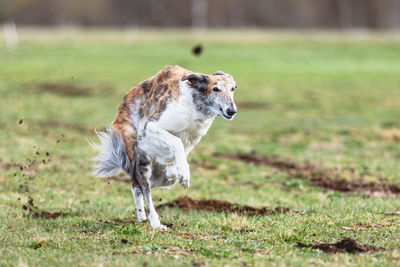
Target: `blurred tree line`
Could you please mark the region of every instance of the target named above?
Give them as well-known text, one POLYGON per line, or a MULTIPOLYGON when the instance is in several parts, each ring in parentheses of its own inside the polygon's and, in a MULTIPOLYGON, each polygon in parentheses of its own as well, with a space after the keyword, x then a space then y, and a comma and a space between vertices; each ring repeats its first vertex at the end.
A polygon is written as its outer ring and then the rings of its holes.
POLYGON ((361 28, 400 29, 400 0, 0 0, 0 22, 14 21, 21 25, 63 25, 67 24, 89 26, 142 26, 165 27, 264 27, 307 28, 361 28))

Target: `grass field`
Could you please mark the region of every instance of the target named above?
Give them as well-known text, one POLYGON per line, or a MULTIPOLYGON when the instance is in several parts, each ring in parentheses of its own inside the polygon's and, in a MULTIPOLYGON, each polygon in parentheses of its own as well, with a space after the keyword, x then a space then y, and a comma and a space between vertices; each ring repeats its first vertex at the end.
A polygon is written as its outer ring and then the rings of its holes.
POLYGON ((332 266, 397 266, 400 260, 400 193, 395 190, 400 184, 399 166, 400 152, 400 37, 388 34, 290 33, 252 31, 240 32, 125 31, 109 30, 76 31, 21 29, 18 50, 8 51, 0 38, 0 265, 41 265, 45 266, 86 265, 201 266, 205 265, 258 266, 272 265, 291 266, 327 265, 332 266), (253 207, 289 208, 290 212, 254 216, 232 212, 211 212, 187 211, 177 208, 159 208, 161 221, 171 226, 167 232, 153 231, 147 223, 137 223, 130 187, 120 176, 109 179, 91 178, 91 159, 95 154, 88 145, 88 139, 95 140, 94 128, 102 129, 111 122, 124 93, 139 82, 153 75, 164 66, 177 64, 194 71, 209 73, 222 70, 233 75, 238 84, 236 99, 239 109, 236 119, 230 123, 218 117, 209 132, 189 157, 191 168, 191 188, 185 191, 179 184, 169 190, 154 189, 152 194, 156 204, 164 204, 184 195, 196 200, 205 199, 224 200, 253 207), (365 253, 328 253, 310 248, 299 248, 297 243, 336 242, 346 237, 353 238, 359 243, 383 247, 385 251, 365 253), (312 179, 315 172, 355 184, 368 183, 378 185, 378 189, 359 188, 351 192, 321 188, 312 179), (266 164, 233 158, 237 153, 262 157, 266 164), (205 49, 200 56, 194 56, 190 49, 200 42, 205 49), (379 190, 390 184, 394 190, 379 190), (285 166, 285 162, 293 163, 295 167, 285 166))

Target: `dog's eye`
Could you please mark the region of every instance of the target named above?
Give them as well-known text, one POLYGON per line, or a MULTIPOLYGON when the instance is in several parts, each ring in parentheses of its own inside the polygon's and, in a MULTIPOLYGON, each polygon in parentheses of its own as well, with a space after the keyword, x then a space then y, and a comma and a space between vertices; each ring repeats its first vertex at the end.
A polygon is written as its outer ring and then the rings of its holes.
POLYGON ((221 90, 219 88, 215 87, 213 89, 214 92, 220 92, 221 90))

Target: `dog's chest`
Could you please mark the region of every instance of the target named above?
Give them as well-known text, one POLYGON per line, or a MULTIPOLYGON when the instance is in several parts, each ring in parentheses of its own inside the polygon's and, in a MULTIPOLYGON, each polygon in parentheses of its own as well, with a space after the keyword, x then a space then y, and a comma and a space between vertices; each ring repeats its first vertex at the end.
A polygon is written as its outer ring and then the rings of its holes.
POLYGON ((189 91, 184 90, 180 95, 179 100, 169 104, 156 123, 157 126, 167 131, 181 139, 187 153, 200 141, 201 137, 205 135, 210 127, 215 117, 216 116, 206 116, 197 110, 193 102, 193 98, 189 91))

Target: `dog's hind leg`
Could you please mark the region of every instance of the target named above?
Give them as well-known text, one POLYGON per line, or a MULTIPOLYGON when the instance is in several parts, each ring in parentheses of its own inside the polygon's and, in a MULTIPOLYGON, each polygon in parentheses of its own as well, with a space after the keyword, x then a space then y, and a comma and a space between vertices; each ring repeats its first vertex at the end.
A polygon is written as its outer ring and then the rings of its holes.
POLYGON ((150 178, 152 173, 151 168, 151 162, 144 153, 145 152, 137 153, 136 167, 137 181, 141 189, 142 194, 143 192, 145 202, 148 209, 148 217, 150 224, 152 228, 165 230, 167 227, 161 224, 157 213, 154 206, 151 195, 151 191, 150 178))
POLYGON ((143 198, 143 194, 140 188, 136 185, 133 185, 132 183, 132 193, 134 197, 137 214, 138 221, 141 222, 146 220, 147 219, 145 211, 143 198))

